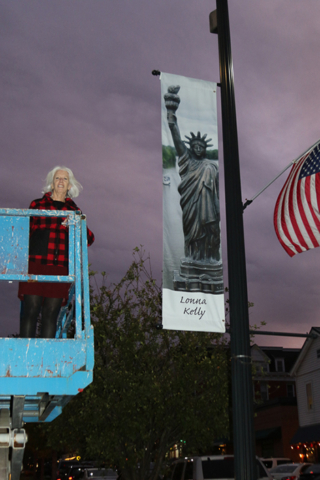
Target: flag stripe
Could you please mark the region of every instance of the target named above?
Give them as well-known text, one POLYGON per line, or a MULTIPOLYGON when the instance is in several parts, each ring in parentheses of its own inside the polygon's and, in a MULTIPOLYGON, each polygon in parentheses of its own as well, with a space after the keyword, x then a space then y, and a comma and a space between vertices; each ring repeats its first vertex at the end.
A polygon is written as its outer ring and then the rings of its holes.
POLYGON ((290 198, 292 198, 292 189, 296 178, 299 174, 299 166, 297 165, 295 169, 293 169, 292 175, 285 191, 285 194, 283 198, 283 207, 282 228, 286 231, 287 229, 287 235, 289 242, 289 248, 293 246, 298 252, 302 251, 298 240, 296 234, 295 230, 292 224, 290 213, 291 204, 290 203, 290 198))
POLYGON ((319 143, 295 162, 287 179, 278 197, 275 208, 274 215, 274 225, 277 236, 281 244, 290 256, 320 246, 320 156, 319 143))
POLYGON ((315 176, 310 176, 301 180, 300 188, 301 196, 301 210, 303 210, 304 216, 304 223, 309 235, 313 245, 309 248, 315 248, 319 246, 319 233, 318 229, 320 225, 319 221, 317 227, 317 221, 316 215, 313 215, 313 211, 311 207, 311 203, 312 191, 314 188, 313 184, 314 182, 315 176))
POLYGON ((275 229, 279 240, 283 247, 291 257, 295 254, 301 251, 298 245, 296 250, 293 244, 293 240, 291 236, 288 227, 291 226, 284 221, 285 217, 285 199, 290 188, 290 184, 298 165, 294 165, 291 171, 286 184, 285 184, 280 193, 276 206, 274 218, 275 225, 275 229))
MULTIPOLYGON (((296 195, 295 202, 296 214, 297 222, 299 226, 299 233, 298 237, 301 244, 305 246, 306 250, 318 246, 309 223, 306 215, 308 204, 303 201, 303 197, 302 190, 310 192, 310 177, 303 178, 303 179, 296 183, 296 195)), ((311 216, 311 220, 313 224, 313 220, 311 216)), ((294 215, 294 212, 291 213, 294 215)))
POLYGON ((291 224, 295 234, 296 241, 300 246, 302 250, 306 250, 313 247, 309 246, 307 241, 308 235, 305 229, 301 218, 301 214, 299 210, 298 195, 298 182, 300 169, 296 172, 294 180, 291 185, 290 194, 287 205, 289 212, 291 224))
POLYGON ((319 209, 320 201, 320 176, 318 175, 317 175, 312 178, 313 186, 312 190, 311 188, 310 203, 310 210, 313 216, 315 224, 315 235, 317 239, 319 244, 320 244, 320 207, 319 209))

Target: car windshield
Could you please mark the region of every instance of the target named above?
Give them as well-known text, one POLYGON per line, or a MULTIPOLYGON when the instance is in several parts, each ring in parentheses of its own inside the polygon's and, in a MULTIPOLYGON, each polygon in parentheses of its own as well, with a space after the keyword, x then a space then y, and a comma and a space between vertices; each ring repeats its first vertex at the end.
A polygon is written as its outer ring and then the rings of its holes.
POLYGON ((271 475, 273 473, 291 473, 296 469, 298 465, 292 464, 288 465, 282 465, 272 468, 270 471, 271 475))
POLYGON ((225 459, 217 460, 210 460, 202 461, 203 475, 203 479, 213 479, 234 478, 234 459, 230 457, 225 459))
MULTIPOLYGON (((215 479, 223 479, 234 478, 234 457, 223 457, 222 459, 202 460, 203 478, 204 480, 215 479)), ((267 475, 264 470, 261 464, 257 460, 257 468, 258 478, 266 477, 267 475)))

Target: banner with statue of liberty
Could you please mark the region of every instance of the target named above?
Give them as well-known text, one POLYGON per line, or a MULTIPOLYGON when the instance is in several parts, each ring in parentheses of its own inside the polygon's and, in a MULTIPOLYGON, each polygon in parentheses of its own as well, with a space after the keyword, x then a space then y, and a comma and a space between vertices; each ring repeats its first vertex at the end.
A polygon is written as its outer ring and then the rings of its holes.
POLYGON ((213 332, 225 332, 225 322, 223 274, 221 251, 219 191, 219 172, 216 94, 216 83, 193 79, 165 73, 161 73, 163 179, 163 224, 164 228, 163 243, 164 247, 163 274, 163 328, 168 329, 213 332))

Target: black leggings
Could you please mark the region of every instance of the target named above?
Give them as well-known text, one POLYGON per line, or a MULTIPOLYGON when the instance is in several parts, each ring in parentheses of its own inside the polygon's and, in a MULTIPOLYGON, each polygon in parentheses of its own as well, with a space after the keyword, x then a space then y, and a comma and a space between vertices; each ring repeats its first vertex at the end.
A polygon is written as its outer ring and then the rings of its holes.
POLYGON ((55 338, 57 318, 62 304, 62 298, 49 298, 36 295, 24 295, 24 305, 23 314, 20 320, 20 338, 35 338, 36 332, 37 320, 42 307, 40 338, 55 338))

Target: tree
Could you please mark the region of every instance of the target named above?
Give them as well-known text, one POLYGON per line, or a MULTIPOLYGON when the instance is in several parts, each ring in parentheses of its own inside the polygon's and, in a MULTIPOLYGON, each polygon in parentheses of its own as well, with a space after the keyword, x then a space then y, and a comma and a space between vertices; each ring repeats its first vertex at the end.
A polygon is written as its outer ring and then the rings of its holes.
POLYGON ((103 284, 92 296, 91 311, 95 332, 95 363, 93 383, 64 408, 64 413, 49 426, 51 443, 58 451, 62 439, 87 458, 98 459, 119 468, 124 479, 157 479, 166 453, 175 444, 181 440, 185 441, 187 451, 202 453, 212 448, 214 439, 228 436, 228 352, 223 338, 220 334, 169 331, 156 328, 161 322, 161 290, 152 277, 147 260, 139 249, 135 249, 133 262, 122 280, 117 284, 107 286, 103 284), (153 470, 149 472, 150 462, 155 462, 153 470))
POLYGON ((211 149, 206 151, 206 158, 209 159, 214 160, 218 160, 218 150, 216 149, 211 149))
POLYGON ((169 146, 162 145, 162 154, 163 164, 163 168, 174 168, 176 164, 176 151, 174 147, 167 145, 169 146))
MULTIPOLYGON (((163 168, 174 168, 176 165, 176 157, 177 155, 176 150, 174 147, 167 145, 169 146, 162 145, 162 150, 163 168)), ((218 160, 218 150, 216 149, 207 149, 206 152, 206 158, 212 160, 218 160)))

